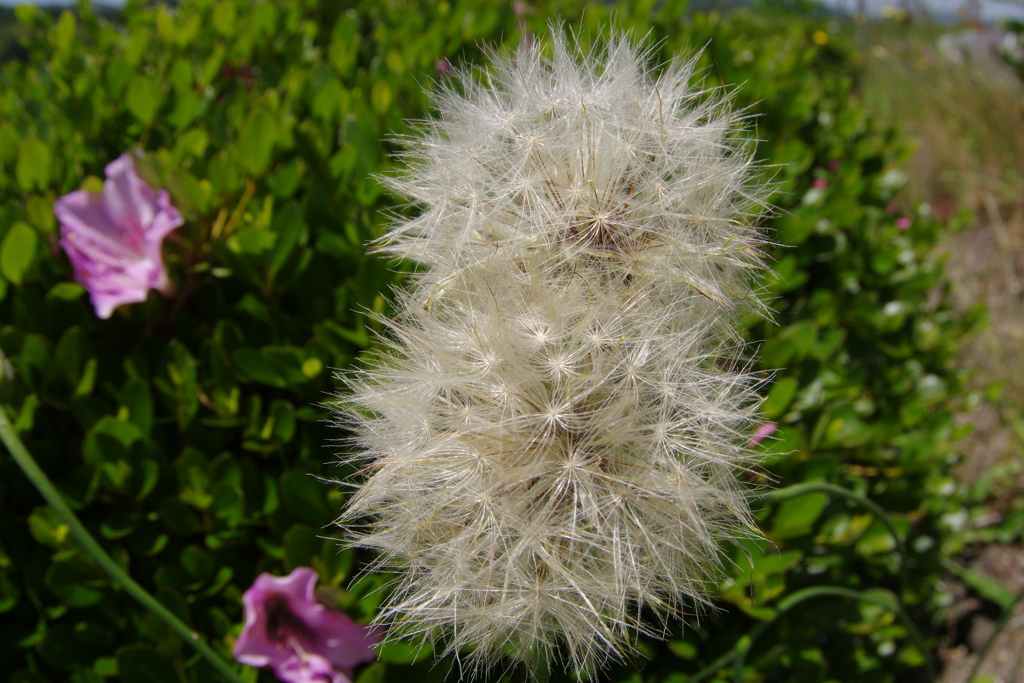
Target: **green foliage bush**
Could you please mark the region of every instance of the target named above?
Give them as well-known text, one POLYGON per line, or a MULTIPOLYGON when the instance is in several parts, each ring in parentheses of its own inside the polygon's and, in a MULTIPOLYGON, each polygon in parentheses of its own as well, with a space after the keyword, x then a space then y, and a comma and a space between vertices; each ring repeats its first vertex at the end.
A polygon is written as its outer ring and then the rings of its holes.
MULTIPOLYGON (((587 40, 606 30, 613 17, 603 4, 541 3, 520 20, 512 3, 398 0, 187 0, 174 9, 130 1, 119 25, 104 20, 85 3, 56 17, 30 7, 19 8, 27 58, 0 67, 0 346, 17 371, 0 398, 23 440, 88 527, 124 569, 227 657, 241 626, 241 594, 259 573, 313 566, 339 606, 361 621, 373 617, 385 576, 355 574, 365 558, 326 539, 346 492, 314 478, 350 475, 335 466, 323 402, 340 387, 330 371, 347 368, 374 340, 368 312, 386 311, 388 287, 400 281, 389 265, 364 254, 363 243, 380 234, 394 205, 372 175, 394 167, 391 137, 408 131, 408 120, 426 116, 439 60, 482 63, 481 45, 513 44, 558 16, 587 40), (168 189, 187 222, 164 251, 178 290, 98 320, 57 243, 54 199, 78 188, 98 189, 105 163, 132 148, 147 152, 140 171, 153 186, 168 189)), ((777 488, 800 482, 829 482, 871 498, 885 509, 909 550, 906 562, 883 521, 846 498, 819 492, 760 504, 759 522, 771 542, 727 548, 735 561, 720 589, 722 610, 644 647, 651 660, 614 667, 611 680, 680 683, 730 650, 759 623, 772 625, 746 659, 745 681, 924 681, 926 657, 887 604, 898 597, 926 630, 937 618, 939 562, 948 532, 939 522, 950 504, 953 425, 950 403, 961 389, 948 361, 965 323, 951 314, 932 252, 944 226, 921 213, 902 231, 889 207, 907 148, 896 132, 870 119, 857 103, 853 50, 822 22, 797 16, 686 13, 684 1, 617 6, 613 22, 650 42, 662 58, 698 50, 709 81, 733 86, 737 105, 750 108, 766 176, 774 178, 776 215, 764 227, 774 241, 775 272, 765 280, 776 323, 750 322, 764 368, 776 370, 764 417, 779 423, 778 440, 765 442, 763 484, 777 488), (866 591, 876 603, 825 596, 780 611, 788 595, 820 584, 866 591)), ((216 675, 178 637, 114 586, 79 548, 8 457, 0 459, 0 662, 10 681, 213 681, 216 675)), ((397 643, 359 675, 360 682, 442 679, 448 667, 433 666, 428 653, 397 643)), ((733 673, 724 665, 709 674, 727 681, 733 673)))

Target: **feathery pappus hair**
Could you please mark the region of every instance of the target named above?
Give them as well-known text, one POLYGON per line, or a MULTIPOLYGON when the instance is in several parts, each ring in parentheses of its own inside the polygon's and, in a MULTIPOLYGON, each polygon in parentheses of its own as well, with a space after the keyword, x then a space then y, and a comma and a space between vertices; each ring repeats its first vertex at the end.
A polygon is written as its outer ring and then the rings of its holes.
POLYGON ((354 434, 347 459, 359 467, 354 493, 340 519, 355 546, 377 550, 376 569, 398 573, 378 620, 395 636, 422 637, 479 670, 509 660, 545 667, 553 660, 585 672, 633 653, 638 634, 660 635, 669 619, 706 610, 720 574, 720 541, 756 535, 740 475, 753 464, 748 439, 757 416, 759 381, 745 369, 738 316, 766 310, 753 291, 753 273, 762 268, 762 238, 752 224, 763 211, 741 113, 734 112, 721 93, 692 87, 693 61, 676 61, 656 70, 627 36, 613 37, 592 53, 554 27, 549 43, 526 44, 509 58, 497 58, 483 80, 461 71, 435 97, 439 115, 406 141, 406 172, 387 181, 392 189, 423 210, 415 219, 397 223, 375 246, 383 253, 422 265, 398 298, 380 349, 353 378, 337 405, 339 423, 354 434))

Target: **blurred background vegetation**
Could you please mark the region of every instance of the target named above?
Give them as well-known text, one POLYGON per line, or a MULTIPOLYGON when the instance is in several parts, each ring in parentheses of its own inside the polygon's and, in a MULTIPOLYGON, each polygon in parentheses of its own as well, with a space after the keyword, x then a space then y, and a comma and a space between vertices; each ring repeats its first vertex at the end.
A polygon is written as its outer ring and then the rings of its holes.
MULTIPOLYGON (((366 558, 324 539, 346 493, 307 476, 339 477, 321 403, 340 387, 330 369, 344 371, 375 341, 365 311, 386 311, 388 286, 401 282, 390 265, 364 255, 363 243, 381 232, 394 205, 372 175, 395 167, 393 137, 430 112, 429 92, 451 64, 483 64, 483 46, 511 49, 528 34, 542 37, 551 18, 562 18, 590 42, 617 25, 655 47, 658 59, 697 54, 708 85, 725 85, 750 112, 765 176, 774 179, 776 214, 762 226, 779 245, 765 287, 774 304, 775 324, 749 322, 764 370, 775 371, 764 412, 780 429, 765 443, 761 483, 777 489, 808 482, 833 483, 879 504, 886 519, 844 497, 819 492, 758 503, 758 520, 770 542, 726 549, 733 561, 719 588, 719 611, 642 645, 646 659, 619 664, 608 674, 613 681, 926 681, 933 667, 946 683, 964 681, 1024 583, 1023 364, 1024 146, 1019 25, 986 25, 970 13, 936 24, 913 2, 876 16, 835 14, 808 2, 761 2, 728 9, 680 0, 605 3, 378 0, 185 0, 176 6, 130 2, 120 10, 0 8, 0 344, 18 373, 0 389, 0 400, 34 454, 90 529, 134 577, 227 657, 241 627, 240 596, 259 572, 314 566, 334 603, 359 620, 373 617, 385 577, 356 575, 366 558), (170 192, 188 221, 166 256, 179 291, 169 302, 157 296, 99 322, 55 245, 58 227, 50 207, 58 195, 98 184, 105 164, 130 148, 145 150, 144 176, 170 192), (843 587, 874 601, 812 596, 820 586, 843 587), (899 604, 925 635, 920 643, 899 616, 899 604), (750 652, 736 671, 734 654, 749 643, 750 652)), ((174 635, 120 592, 84 555, 6 455, 0 456, 0 681, 213 681, 216 675, 174 635)), ((357 682, 443 680, 449 666, 433 666, 429 653, 398 642, 357 675, 357 682)), ((1002 628, 980 671, 1009 680, 1021 669, 1024 629, 1002 628)))

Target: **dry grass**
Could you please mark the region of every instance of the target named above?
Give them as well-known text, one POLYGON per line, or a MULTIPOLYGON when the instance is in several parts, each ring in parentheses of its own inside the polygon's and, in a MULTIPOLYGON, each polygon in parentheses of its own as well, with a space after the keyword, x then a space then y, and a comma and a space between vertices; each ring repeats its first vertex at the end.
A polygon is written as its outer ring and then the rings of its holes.
POLYGON ((874 24, 866 34, 864 103, 881 117, 898 123, 920 145, 907 170, 910 177, 904 198, 910 201, 926 201, 941 210, 962 207, 979 209, 989 196, 1002 203, 1020 202, 1024 181, 1024 93, 1013 72, 995 59, 969 55, 958 63, 945 56, 937 46, 943 31, 926 25, 884 21, 874 24))

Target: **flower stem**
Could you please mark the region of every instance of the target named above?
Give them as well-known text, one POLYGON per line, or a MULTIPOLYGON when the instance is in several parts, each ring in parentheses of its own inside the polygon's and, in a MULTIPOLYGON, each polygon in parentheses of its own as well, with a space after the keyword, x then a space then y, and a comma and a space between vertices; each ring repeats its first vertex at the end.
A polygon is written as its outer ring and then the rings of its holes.
POLYGON ((0 406, 0 438, 16 462, 28 478, 69 529, 71 534, 94 561, 104 571, 132 597, 146 609, 154 614, 191 646, 231 683, 244 683, 227 662, 211 648, 162 604, 131 578, 98 543, 79 520, 46 475, 40 468, 13 429, 4 410, 0 406))

